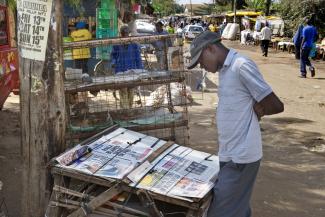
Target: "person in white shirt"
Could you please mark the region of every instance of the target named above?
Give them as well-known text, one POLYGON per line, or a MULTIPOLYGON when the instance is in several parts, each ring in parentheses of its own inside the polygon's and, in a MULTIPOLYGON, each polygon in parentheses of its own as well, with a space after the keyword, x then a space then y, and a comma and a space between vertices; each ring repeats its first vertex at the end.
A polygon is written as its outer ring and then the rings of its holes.
POLYGON ((137 31, 136 23, 135 19, 134 14, 133 15, 130 11, 126 11, 124 14, 123 21, 123 23, 127 24, 130 32, 130 36, 137 36, 139 35, 137 31))
POLYGON ((221 42, 221 36, 219 32, 215 33, 210 31, 205 31, 196 37, 190 46, 191 62, 188 68, 193 68, 198 64, 203 68, 209 72, 216 73, 218 70, 219 80, 218 95, 219 99, 217 111, 217 121, 219 148, 220 171, 218 175, 218 179, 213 189, 213 199, 209 208, 207 217, 251 217, 250 199, 262 156, 262 141, 259 120, 265 115, 270 115, 279 113, 284 110, 283 104, 263 78, 256 64, 250 59, 240 54, 236 51, 225 47, 221 42))
POLYGON ((272 32, 270 28, 269 29, 269 24, 267 21, 265 25, 262 29, 261 32, 261 47, 263 55, 263 56, 267 57, 268 53, 268 49, 272 34, 272 32))

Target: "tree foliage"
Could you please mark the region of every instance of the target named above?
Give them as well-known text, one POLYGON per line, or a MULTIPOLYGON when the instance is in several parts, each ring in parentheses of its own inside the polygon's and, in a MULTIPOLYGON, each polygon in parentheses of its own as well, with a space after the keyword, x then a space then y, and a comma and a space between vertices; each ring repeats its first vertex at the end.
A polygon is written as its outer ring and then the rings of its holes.
POLYGON ((214 4, 209 4, 205 3, 201 6, 195 10, 194 11, 195 14, 200 15, 206 15, 214 13, 218 14, 224 12, 229 11, 231 10, 231 6, 229 2, 230 1, 219 1, 219 3, 217 2, 214 4))
POLYGON ((152 5, 154 8, 156 13, 157 13, 164 16, 166 15, 170 15, 176 13, 176 6, 175 8, 176 3, 175 0, 152 0, 152 5))
POLYGON ((208 15, 216 11, 214 10, 215 6, 214 4, 210 4, 204 3, 203 5, 199 7, 195 10, 194 9, 194 14, 199 15, 208 15))
POLYGON ((246 0, 246 2, 247 6, 245 8, 256 11, 264 11, 265 9, 265 0, 246 0))
POLYGON ((281 16, 284 20, 285 24, 285 31, 286 35, 291 36, 293 35, 299 25, 303 24, 304 20, 312 18, 314 19, 314 23, 317 28, 319 33, 324 37, 325 35, 325 22, 324 24, 325 16, 325 0, 281 0, 277 6, 278 11, 281 16))
POLYGON ((75 8, 76 8, 80 7, 81 3, 82 0, 65 0, 68 4, 75 8))
POLYGON ((10 9, 15 10, 16 8, 17 1, 15 0, 8 0, 8 5, 10 9))

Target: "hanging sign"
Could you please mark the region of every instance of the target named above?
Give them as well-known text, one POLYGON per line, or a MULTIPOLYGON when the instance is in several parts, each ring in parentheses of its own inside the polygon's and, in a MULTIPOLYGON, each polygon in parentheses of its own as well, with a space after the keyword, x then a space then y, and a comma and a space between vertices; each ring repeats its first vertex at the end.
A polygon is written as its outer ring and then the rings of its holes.
POLYGON ((17 0, 18 22, 18 39, 19 49, 20 55, 24 58, 42 61, 44 61, 46 52, 48 36, 50 20, 51 16, 52 4, 52 0, 17 0))

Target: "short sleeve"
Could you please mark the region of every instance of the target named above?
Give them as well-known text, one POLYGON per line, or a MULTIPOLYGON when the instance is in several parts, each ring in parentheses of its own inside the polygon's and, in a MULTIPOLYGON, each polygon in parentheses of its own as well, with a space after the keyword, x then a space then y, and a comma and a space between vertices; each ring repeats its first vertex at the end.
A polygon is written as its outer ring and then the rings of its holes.
POLYGON ((240 80, 245 87, 246 87, 253 98, 258 102, 259 102, 267 96, 273 92, 271 88, 265 81, 263 77, 259 71, 255 63, 249 60, 241 64, 239 71, 239 76, 240 80))

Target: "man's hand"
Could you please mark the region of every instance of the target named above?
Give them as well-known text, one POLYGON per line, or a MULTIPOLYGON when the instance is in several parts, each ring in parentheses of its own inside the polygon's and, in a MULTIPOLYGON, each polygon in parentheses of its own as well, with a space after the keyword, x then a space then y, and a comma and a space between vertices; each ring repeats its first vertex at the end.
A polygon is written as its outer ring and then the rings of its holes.
POLYGON ((256 103, 253 107, 254 110, 256 114, 259 121, 260 121, 263 116, 265 115, 264 112, 264 108, 258 103, 256 103))
POLYGON ((284 110, 284 106, 283 104, 277 96, 272 92, 272 93, 267 96, 259 102, 254 105, 253 108, 259 120, 260 120, 262 116, 267 115, 271 115, 283 112, 284 110))

